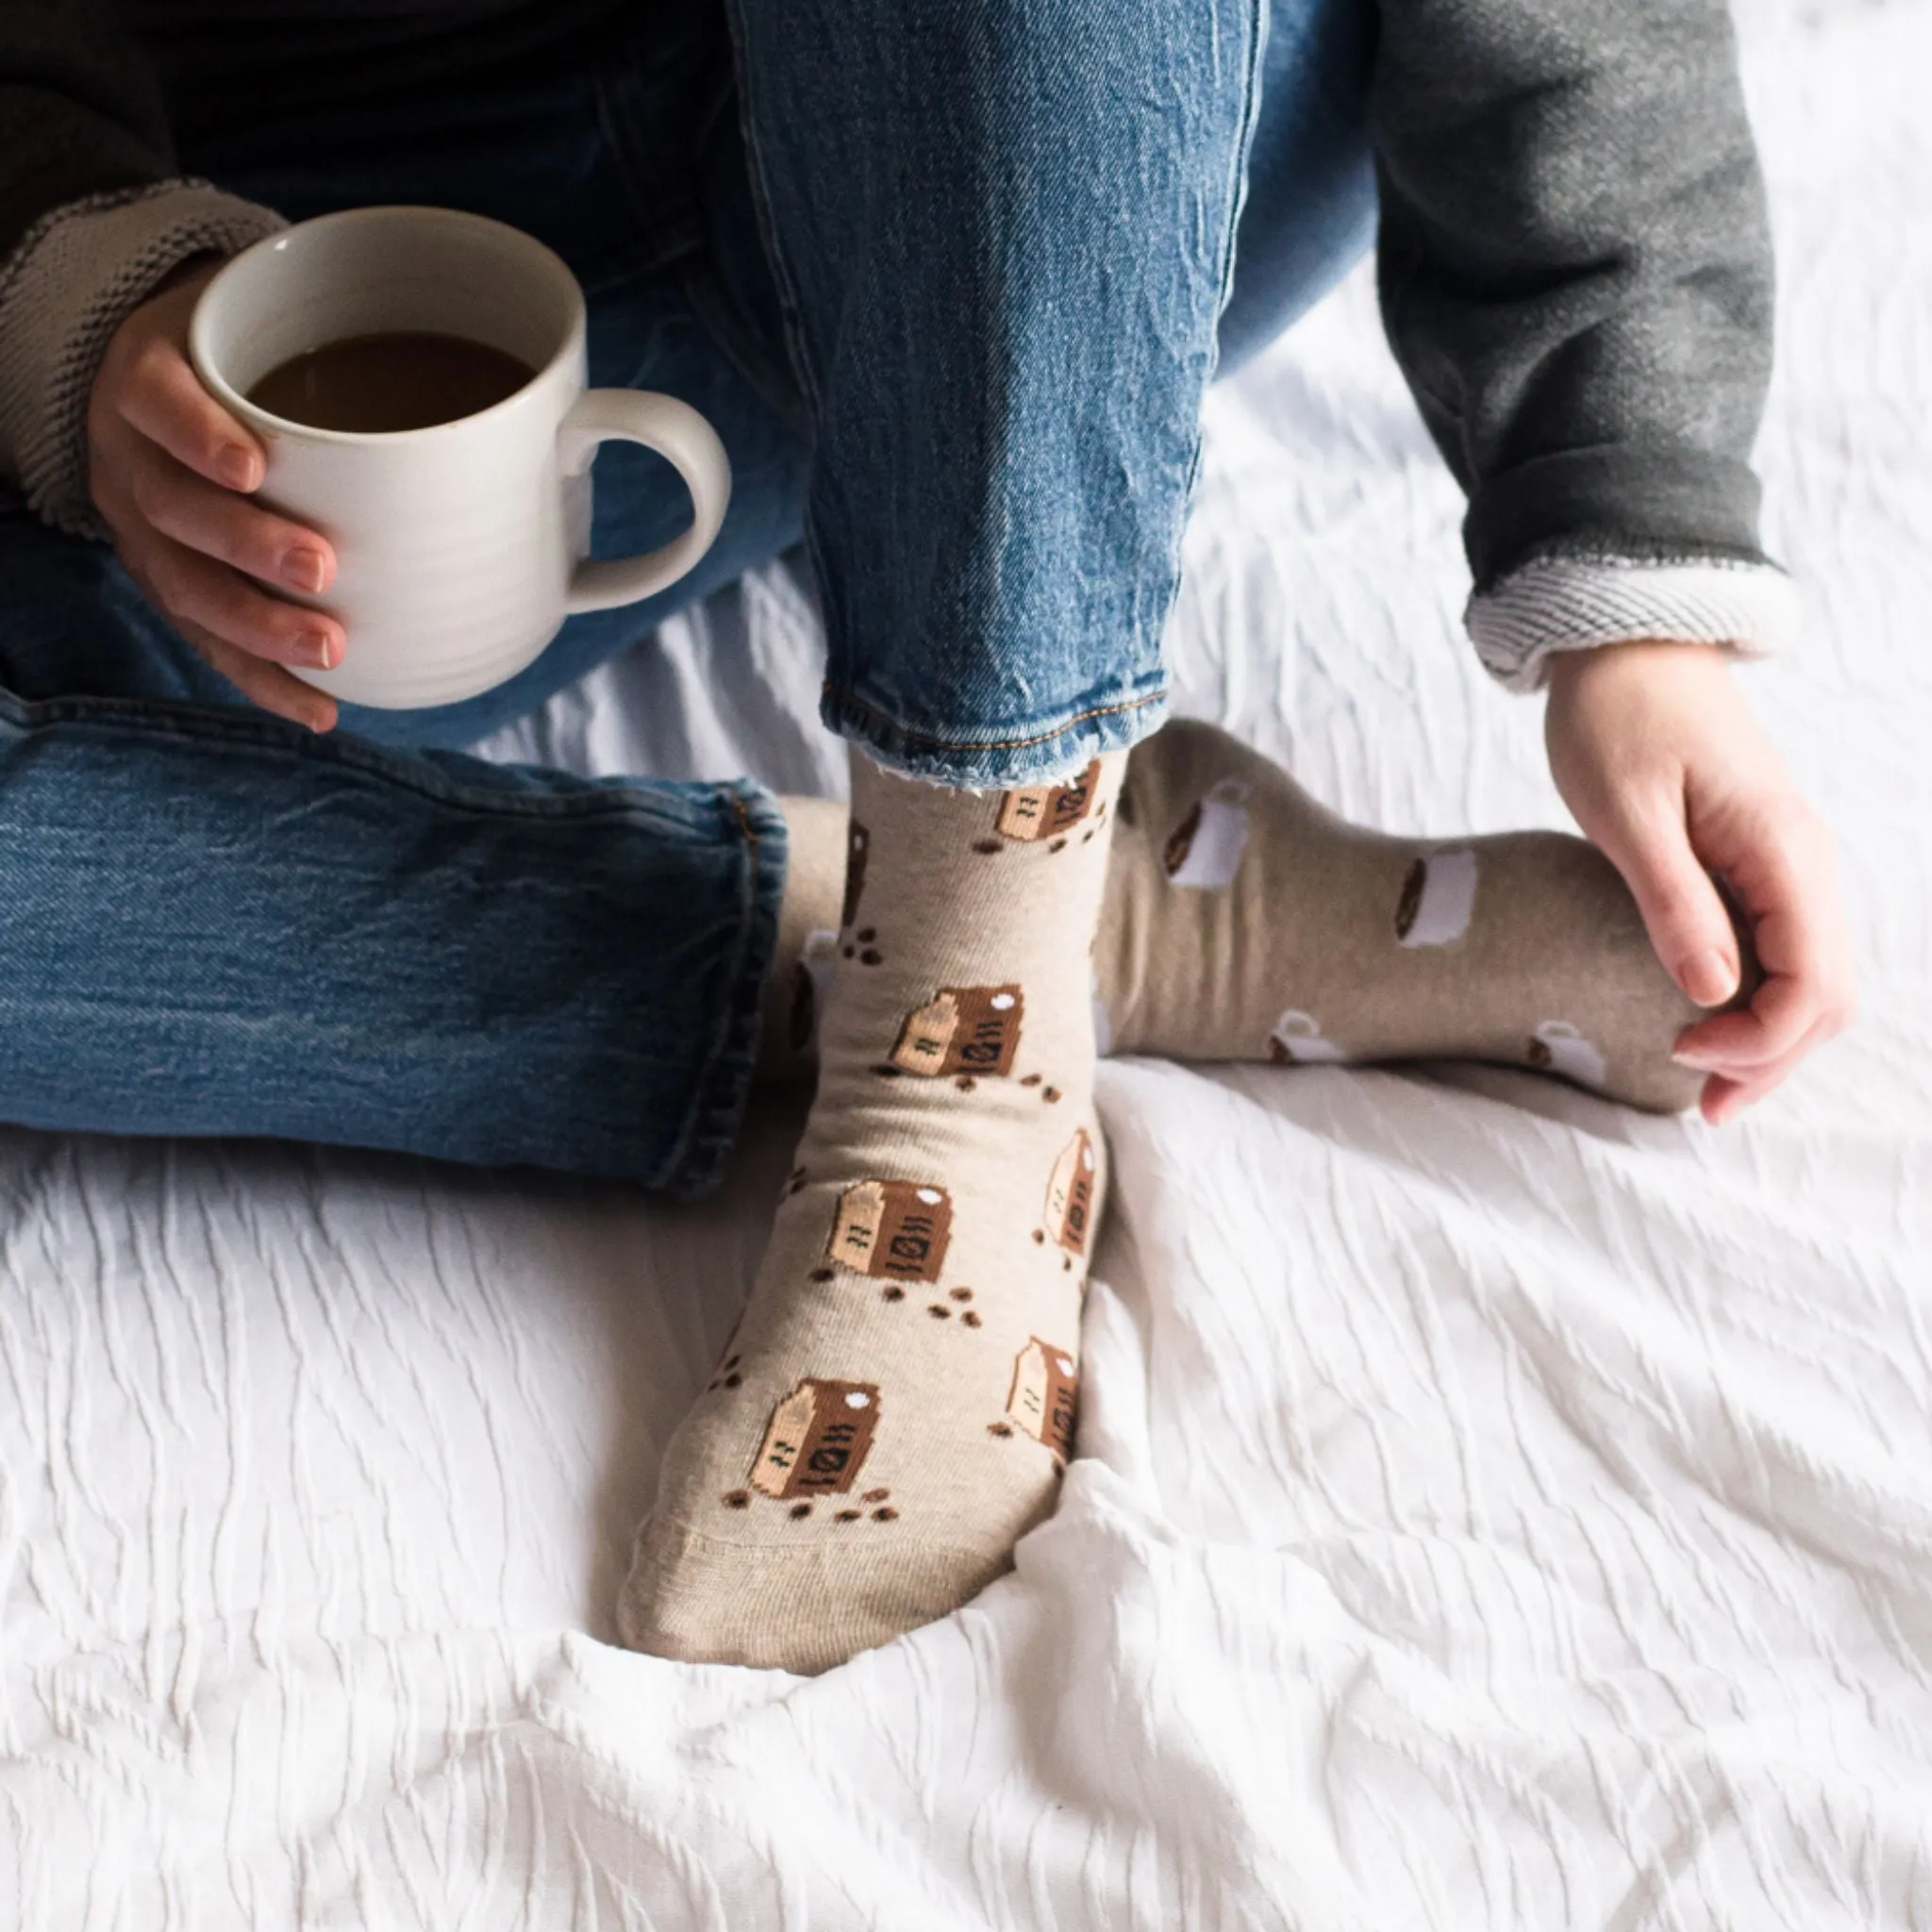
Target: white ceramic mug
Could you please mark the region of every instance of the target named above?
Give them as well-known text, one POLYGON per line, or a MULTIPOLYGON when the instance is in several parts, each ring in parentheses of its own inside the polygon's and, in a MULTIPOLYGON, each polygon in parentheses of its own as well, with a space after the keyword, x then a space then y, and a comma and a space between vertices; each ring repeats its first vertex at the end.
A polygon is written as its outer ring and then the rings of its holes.
POLYGON ((346 630, 345 660, 333 671, 296 670, 295 675, 344 701, 393 709, 447 704, 491 688, 533 661, 570 614, 626 604, 660 591, 693 568, 718 533, 730 493, 729 463, 719 438, 699 412, 666 394, 587 388, 585 302, 573 275, 551 250, 521 231, 477 216, 434 208, 381 207, 319 217, 267 238, 226 264, 203 291, 191 322, 190 353, 200 380, 268 449, 262 501, 325 535, 337 549, 338 573, 326 594, 301 600, 337 615, 346 630), (342 339, 393 330, 458 335, 509 353, 538 372, 519 391, 482 412, 422 429, 365 434, 318 428, 273 415, 248 402, 246 391, 288 358, 342 339), (641 443, 669 459, 691 493, 694 521, 681 536, 654 553, 589 562, 591 457, 611 438, 641 443))

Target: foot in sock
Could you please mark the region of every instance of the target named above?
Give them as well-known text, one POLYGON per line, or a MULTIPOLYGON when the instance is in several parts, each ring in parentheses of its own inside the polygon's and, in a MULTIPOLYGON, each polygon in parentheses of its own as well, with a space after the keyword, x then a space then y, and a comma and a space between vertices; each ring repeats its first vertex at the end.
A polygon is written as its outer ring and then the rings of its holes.
POLYGON ((819 1095, 752 1299, 713 1380, 669 1448, 658 1510, 645 1525, 620 1613, 627 1641, 667 1656, 817 1670, 956 1607, 1008 1565, 1013 1542, 1047 1509, 1072 1441, 1080 1297, 1104 1181, 1101 1140, 1090 1108, 1095 1012, 1113 1049, 1189 1058, 1306 1062, 1456 1056, 1537 1068, 1640 1106, 1665 1110, 1692 1105, 1702 1077, 1671 1062, 1674 1039, 1700 1012, 1666 975, 1616 870, 1583 840, 1545 832, 1427 842, 1352 827, 1310 800, 1280 769, 1210 726, 1178 722, 1072 786, 974 796, 909 784, 860 764, 852 820, 820 801, 786 801, 793 850, 761 1071, 791 1074, 823 1053, 819 1095), (1091 1008, 1083 959, 1097 919, 1091 1008))
POLYGON ((749 1303, 716 1374, 668 1448, 657 1508, 644 1525, 619 1611, 627 1642, 664 1656, 816 1671, 954 1609, 1007 1568, 1017 1539, 1050 1510, 1072 1441, 1081 1296, 1104 1182, 1102 1143, 1091 1108, 1094 1041, 1089 971, 1124 756, 1112 755, 1066 784, 974 794, 904 780, 856 758, 850 850, 835 958, 803 983, 830 979, 818 1031, 818 1093, 749 1303))
MULTIPOLYGON (((1281 769, 1211 725, 1178 720, 1133 749, 1127 762, 1093 962, 1102 1053, 1145 1052, 1184 1060, 1361 1061, 1464 1057, 1544 1072, 1640 1108, 1667 1112, 1693 1107, 1705 1076, 1671 1060, 1675 1037, 1701 1014, 1657 960, 1633 898, 1610 861, 1581 838, 1544 831, 1438 841, 1391 837, 1348 824, 1311 800, 1281 769)), ((796 855, 767 1032, 767 1071, 809 1069, 817 1000, 834 947, 836 913, 844 830, 836 806, 786 800, 796 855)), ((1739 933, 1746 974, 1733 1004, 1745 1003, 1757 984, 1746 934, 1739 933)))
POLYGON ((1348 824, 1308 798, 1279 767, 1211 726, 1176 721, 1133 751, 1124 782, 1095 962, 1105 1052, 1149 1052, 1184 1060, 1367 1061, 1419 1058, 1472 1058, 1546 1072, 1640 1108, 1671 1111, 1693 1106, 1705 1076, 1671 1060, 1678 1033, 1702 1015, 1657 961, 1634 900, 1611 862, 1581 838, 1541 831, 1438 841, 1391 837, 1348 824))

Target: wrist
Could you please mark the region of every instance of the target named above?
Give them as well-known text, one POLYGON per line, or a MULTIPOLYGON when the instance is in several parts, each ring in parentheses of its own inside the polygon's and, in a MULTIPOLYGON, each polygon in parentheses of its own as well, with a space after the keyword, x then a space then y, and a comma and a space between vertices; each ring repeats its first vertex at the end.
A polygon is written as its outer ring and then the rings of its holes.
POLYGON ((1541 688, 1556 668, 1570 659, 1623 649, 1634 641, 1665 641, 1752 658, 1776 654, 1794 641, 1797 620, 1796 597, 1784 573, 1763 558, 1702 556, 1658 558, 1564 553, 1535 557, 1472 596, 1465 620, 1484 665, 1509 690, 1527 692, 1541 688))
POLYGON ((1724 644, 1643 638, 1633 638, 1580 649, 1553 652, 1547 662, 1544 678, 1551 696, 1608 678, 1631 677, 1643 681, 1682 675, 1726 675, 1738 655, 1724 644))

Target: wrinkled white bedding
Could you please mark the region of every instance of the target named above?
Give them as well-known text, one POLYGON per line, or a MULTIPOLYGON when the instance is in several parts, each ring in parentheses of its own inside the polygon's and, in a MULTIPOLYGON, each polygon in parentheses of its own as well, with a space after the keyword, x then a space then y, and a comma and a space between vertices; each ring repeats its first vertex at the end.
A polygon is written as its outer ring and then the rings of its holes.
MULTIPOLYGON (((1751 0, 1743 24, 1778 212, 1788 308, 1768 467, 1772 535, 1811 598, 1807 650, 1751 681, 1800 776, 1838 824, 1867 976, 1865 1023, 1738 1130, 1713 1136, 1505 1073, 1108 1067, 1102 1093, 1119 1179, 1088 1324, 1083 1456, 1016 1571, 963 1613, 816 1681, 678 1667, 608 1648, 609 1604, 660 1447, 731 1323, 796 1121, 762 1113, 724 1198, 678 1211, 625 1193, 312 1151, 0 1136, 0 1926, 31 1932, 200 1927, 678 1928, 1774 1928, 1932 1927, 1932 9, 1921 0, 1751 0)), ((1185 703, 1280 755, 1343 810, 1404 830, 1561 822, 1538 758, 1538 707, 1492 691, 1457 638, 1456 504, 1381 349, 1363 280, 1218 395, 1174 654, 1185 703)), ((808 607, 774 572, 570 696, 499 752, 830 788, 840 764, 810 716, 816 673, 808 607)))

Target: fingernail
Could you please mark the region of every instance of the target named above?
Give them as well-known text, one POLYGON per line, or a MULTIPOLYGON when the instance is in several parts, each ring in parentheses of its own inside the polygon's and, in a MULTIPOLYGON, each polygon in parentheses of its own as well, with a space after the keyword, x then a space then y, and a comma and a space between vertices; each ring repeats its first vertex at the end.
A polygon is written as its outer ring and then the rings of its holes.
POLYGON ((223 448, 217 458, 217 466, 224 481, 236 490, 250 491, 255 487, 257 480, 257 465, 254 454, 238 445, 229 445, 223 448))
POLYGON ((319 592, 323 587, 325 574, 325 560, 322 553, 310 547, 299 546, 289 550, 281 559, 279 569, 282 581, 291 589, 308 593, 319 592))
POLYGON ((1696 1072, 1709 1073, 1719 1071, 1724 1063, 1719 1058, 1691 1051, 1678 1051, 1670 1056, 1674 1063, 1696 1072))
POLYGON ((1688 959, 1679 967, 1678 982, 1688 995, 1699 1006, 1708 1007, 1723 1004, 1736 989, 1738 976, 1723 957, 1716 949, 1705 949, 1688 959))
POLYGON ((326 631, 309 631, 302 634, 300 641, 308 661, 323 669, 332 669, 340 662, 341 652, 334 638, 326 631))

